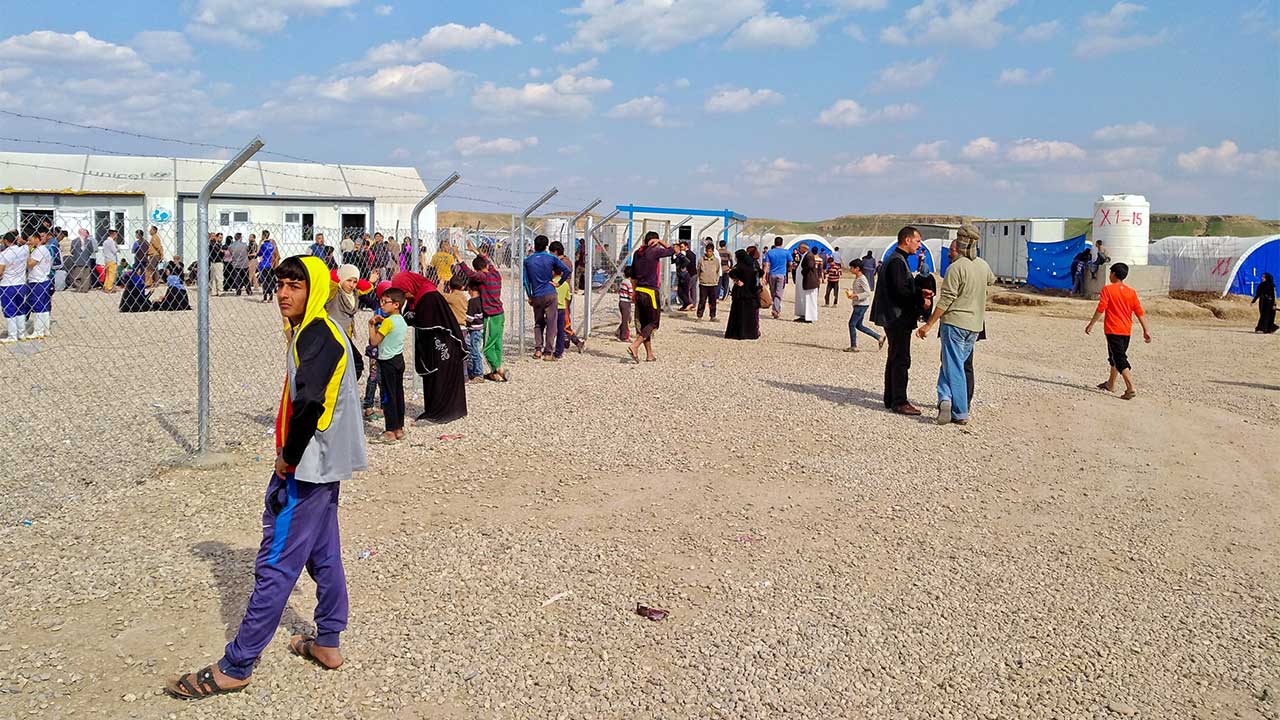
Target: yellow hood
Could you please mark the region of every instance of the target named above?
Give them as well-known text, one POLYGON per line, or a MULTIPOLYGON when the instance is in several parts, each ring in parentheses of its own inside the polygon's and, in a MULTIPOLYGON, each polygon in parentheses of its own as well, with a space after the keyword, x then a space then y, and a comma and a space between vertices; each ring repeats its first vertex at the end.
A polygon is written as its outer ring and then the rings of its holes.
POLYGON ((304 256, 300 258, 307 272, 308 278, 308 298, 303 319, 294 329, 295 333, 300 331, 314 321, 327 318, 326 305, 330 298, 332 292, 330 273, 325 263, 319 258, 312 256, 304 256))

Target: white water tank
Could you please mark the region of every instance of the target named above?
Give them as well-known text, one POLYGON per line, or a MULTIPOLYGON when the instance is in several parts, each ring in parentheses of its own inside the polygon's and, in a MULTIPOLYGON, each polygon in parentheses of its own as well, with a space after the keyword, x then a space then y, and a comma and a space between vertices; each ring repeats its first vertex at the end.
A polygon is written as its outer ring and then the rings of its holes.
POLYGON ((1092 239, 1095 245, 1101 242, 1112 263, 1122 262, 1132 266, 1148 265, 1150 226, 1150 204, 1143 195, 1119 194, 1114 195, 1104 195, 1095 203, 1092 225, 1092 239))
POLYGON ((540 234, 546 235, 551 242, 560 241, 566 249, 566 252, 571 252, 572 244, 569 234, 569 219, 561 217, 548 217, 544 222, 543 230, 540 234))

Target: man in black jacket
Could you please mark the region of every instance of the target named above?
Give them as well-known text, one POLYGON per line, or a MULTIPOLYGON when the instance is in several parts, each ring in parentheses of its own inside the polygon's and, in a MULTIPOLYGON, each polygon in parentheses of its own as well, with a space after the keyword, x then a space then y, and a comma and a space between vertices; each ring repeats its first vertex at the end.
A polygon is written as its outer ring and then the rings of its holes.
POLYGON ((908 402, 907 392, 910 363, 911 337, 921 316, 931 310, 933 292, 919 287, 908 265, 908 258, 919 250, 922 236, 915 227, 907 226, 898 231, 898 245, 878 270, 871 320, 885 329, 889 348, 886 363, 883 401, 886 408, 903 415, 920 415, 921 411, 908 402))

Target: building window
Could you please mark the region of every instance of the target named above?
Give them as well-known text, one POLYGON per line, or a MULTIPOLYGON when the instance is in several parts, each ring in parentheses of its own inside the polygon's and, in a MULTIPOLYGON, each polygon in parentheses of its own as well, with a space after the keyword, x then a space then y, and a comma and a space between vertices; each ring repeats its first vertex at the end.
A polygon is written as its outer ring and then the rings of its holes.
POLYGON ((1027 226, 1024 225, 1020 226, 1020 235, 1025 237, 1026 233, 1026 227, 1027 226))
POLYGON ((1008 237, 1009 233, 1009 226, 1004 224, 1003 229, 1003 235, 1008 237))
POLYGON ((225 227, 231 225, 231 213, 229 212, 223 211, 219 213, 219 226, 225 227))
POLYGON ((283 221, 287 224, 301 224, 301 213, 286 213, 283 221))
POLYGON ((233 214, 233 221, 237 223, 245 223, 249 222, 249 213, 246 211, 235 211, 233 214))

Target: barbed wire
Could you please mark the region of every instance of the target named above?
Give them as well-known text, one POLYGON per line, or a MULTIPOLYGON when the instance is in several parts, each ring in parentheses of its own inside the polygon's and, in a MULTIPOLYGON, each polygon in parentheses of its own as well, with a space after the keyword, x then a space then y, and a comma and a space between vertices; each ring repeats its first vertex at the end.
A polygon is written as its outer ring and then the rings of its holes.
MULTIPOLYGON (((13 111, 0 108, 0 114, 87 130, 104 132, 141 139, 173 143, 222 150, 239 150, 231 146, 161 136, 81 123, 38 115, 13 111)), ((389 186, 349 179, 343 173, 341 178, 323 177, 295 173, 263 167, 259 161, 257 168, 260 173, 309 181, 340 182, 365 188, 398 192, 410 192, 410 188, 389 186)), ((176 159, 163 156, 119 151, 86 144, 42 139, 7 137, 0 137, 0 141, 57 146, 87 150, 95 153, 124 157, 149 157, 161 159, 176 159)), ((261 153, 289 159, 299 162, 337 169, 341 173, 344 168, 360 172, 374 172, 403 180, 408 178, 382 169, 367 166, 333 165, 316 160, 263 149, 261 153)), ((540 196, 544 191, 523 190, 460 180, 456 184, 472 188, 525 196, 540 196)), ((456 194, 447 194, 443 197, 519 210, 525 209, 515 204, 456 194)), ((82 171, 35 164, 26 164, 13 161, 0 161, 10 165, 84 175, 82 171)), ((327 195, 313 189, 274 185, 274 189, 323 197, 327 195)), ((224 162, 212 159, 192 158, 175 158, 187 162, 222 166, 224 162)), ((578 213, 579 208, 552 204, 548 209, 554 212, 578 213)), ((222 183, 245 187, 261 187, 261 183, 231 180, 222 183)), ((592 200, 560 194, 559 198, 587 204, 592 200)), ((387 199, 421 199, 415 195, 382 196, 387 199)), ((175 177, 174 182, 185 182, 179 177, 175 177)), ((201 180, 185 180, 196 183, 201 180)))

